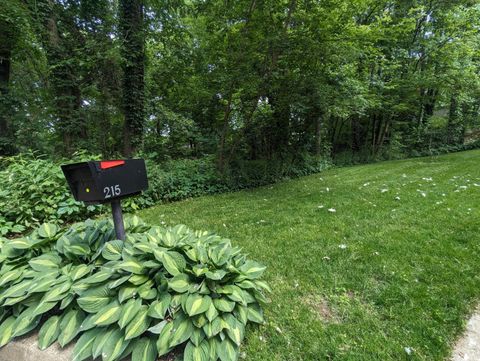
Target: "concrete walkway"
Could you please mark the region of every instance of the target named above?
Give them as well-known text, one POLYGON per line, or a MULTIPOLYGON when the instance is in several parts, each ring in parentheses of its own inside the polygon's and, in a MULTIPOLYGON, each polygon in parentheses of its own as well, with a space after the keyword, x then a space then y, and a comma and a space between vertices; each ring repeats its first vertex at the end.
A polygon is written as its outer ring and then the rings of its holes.
POLYGON ((465 332, 462 336, 457 342, 454 349, 451 359, 451 361, 480 361, 480 307, 479 305, 467 323, 467 327, 465 332))

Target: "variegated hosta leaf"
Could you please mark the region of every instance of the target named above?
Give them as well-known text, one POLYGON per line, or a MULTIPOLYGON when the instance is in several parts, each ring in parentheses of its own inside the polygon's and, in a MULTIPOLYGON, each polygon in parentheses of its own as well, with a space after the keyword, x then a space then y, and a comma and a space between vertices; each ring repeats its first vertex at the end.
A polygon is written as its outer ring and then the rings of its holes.
POLYGON ((114 261, 119 260, 121 259, 124 242, 120 240, 112 240, 114 241, 107 242, 104 246, 102 251, 102 255, 105 259, 114 261))
POLYGON ((93 288, 82 293, 81 296, 77 300, 78 305, 85 311, 90 313, 94 313, 98 312, 101 308, 105 306, 111 301, 110 292, 109 288, 105 286, 100 286, 93 288))
POLYGON ((59 316, 51 316, 42 326, 39 331, 38 342, 38 346, 42 351, 49 347, 52 343, 56 341, 60 333, 60 329, 61 317, 59 316))
POLYGON ((175 291, 181 293, 188 291, 190 287, 189 278, 187 275, 183 274, 178 274, 169 280, 168 283, 169 287, 175 291))
POLYGON ((225 299, 227 298, 221 297, 223 298, 217 298, 213 299, 213 303, 215 307, 218 311, 225 312, 232 312, 235 306, 235 302, 225 299))
POLYGON ((82 278, 86 275, 92 270, 92 266, 82 264, 72 268, 70 275, 73 281, 76 281, 82 278))
POLYGON ((129 340, 125 340, 125 338, 122 330, 116 329, 110 336, 104 346, 102 350, 102 361, 112 361, 117 360, 119 356, 123 353, 128 346, 130 342, 129 340))
POLYGON ((257 304, 249 304, 248 307, 248 312, 247 316, 248 320, 257 323, 261 324, 264 323, 263 311, 259 305, 257 304))
POLYGON ((58 227, 55 224, 45 223, 38 228, 38 235, 43 238, 47 238, 51 239, 52 238, 56 235, 58 231, 58 227))
POLYGON ((187 299, 185 306, 185 310, 189 316, 193 316, 207 311, 212 303, 212 299, 208 296, 202 296, 198 294, 190 294, 187 299))
POLYGON ((13 336, 16 337, 21 336, 29 332, 38 326, 41 316, 35 316, 33 313, 35 307, 30 307, 21 313, 17 318, 14 327, 13 332, 13 336))
POLYGON ((118 287, 127 281, 128 281, 131 276, 129 275, 125 276, 124 276, 116 280, 112 281, 108 283, 108 287, 111 289, 117 288, 118 287))
POLYGON ((101 332, 99 333, 94 341, 92 348, 92 358, 94 359, 98 358, 101 354, 103 349, 108 341, 110 337, 117 328, 115 328, 117 327, 113 325, 107 328, 100 328, 101 332))
POLYGON ((208 342, 203 342, 199 345, 195 345, 191 342, 188 342, 185 348, 183 361, 210 361, 209 354, 209 346, 208 342))
POLYGON ((99 312, 95 314, 91 321, 95 326, 106 326, 111 324, 117 322, 121 314, 122 307, 116 300, 99 310, 99 312))
POLYGON ((59 268, 60 265, 62 261, 61 257, 57 255, 52 253, 48 253, 35 258, 33 258, 28 262, 31 267, 36 271, 41 272, 48 271, 59 268))
POLYGON ((16 318, 13 316, 11 316, 4 320, 0 326, 0 347, 2 347, 8 343, 13 337, 15 322, 16 324, 16 318))
POLYGON ((112 269, 109 269, 104 267, 99 270, 90 276, 82 280, 83 283, 94 284, 102 283, 104 281, 110 278, 114 272, 112 269))
POLYGON ((135 299, 131 299, 125 304, 122 307, 121 313, 119 318, 118 323, 121 328, 125 328, 130 322, 137 314, 140 310, 142 305, 142 301, 139 299, 133 300, 135 299))
POLYGON ((190 338, 194 330, 194 326, 191 320, 183 314, 176 318, 173 322, 173 328, 170 339, 169 347, 174 347, 184 342, 190 338))
POLYGON ((76 343, 73 352, 73 357, 72 361, 82 361, 90 357, 92 353, 93 344, 99 333, 100 333, 101 329, 92 329, 82 334, 76 343))
POLYGON ((71 341, 77 336, 80 331, 80 327, 82 323, 85 318, 85 313, 80 310, 71 310, 67 313, 66 313, 61 322, 60 327, 61 331, 58 340, 59 344, 63 347, 71 341))
POLYGON ((132 353, 132 361, 155 361, 158 353, 157 348, 155 342, 152 338, 148 338, 144 337, 146 338, 141 338, 135 342, 132 353))
POLYGON ((141 274, 145 271, 143 264, 134 260, 126 260, 128 261, 119 262, 116 267, 116 269, 126 271, 126 272, 130 272, 136 274, 141 274))
POLYGON ((217 354, 221 361, 236 361, 238 358, 238 348, 230 339, 226 338, 224 340, 218 343, 217 342, 216 350, 217 354))
POLYGON ((159 319, 163 319, 164 318, 170 304, 172 298, 170 294, 166 293, 162 293, 159 297, 161 299, 153 301, 149 307, 148 315, 153 318, 159 319))
POLYGON ((0 287, 2 287, 8 283, 11 282, 13 282, 19 279, 22 275, 24 271, 23 268, 19 268, 21 269, 15 269, 7 272, 3 275, 0 278, 0 287))
POLYGON ((143 334, 150 326, 151 320, 148 316, 148 306, 141 306, 140 310, 138 311, 136 315, 129 323, 126 328, 125 333, 125 339, 128 340, 139 336, 143 334))
POLYGON ((169 346, 171 335, 174 328, 174 323, 172 322, 168 322, 162 329, 158 337, 156 345, 157 347, 159 357, 160 356, 162 356, 168 353, 171 349, 169 346))
POLYGON ((118 294, 118 298, 120 302, 121 303, 122 303, 126 300, 128 300, 136 295, 138 291, 137 287, 130 284, 125 284, 127 285, 122 286, 119 291, 118 294))
POLYGON ((27 238, 18 238, 10 241, 8 242, 9 246, 15 249, 28 249, 32 247, 32 245, 27 238))

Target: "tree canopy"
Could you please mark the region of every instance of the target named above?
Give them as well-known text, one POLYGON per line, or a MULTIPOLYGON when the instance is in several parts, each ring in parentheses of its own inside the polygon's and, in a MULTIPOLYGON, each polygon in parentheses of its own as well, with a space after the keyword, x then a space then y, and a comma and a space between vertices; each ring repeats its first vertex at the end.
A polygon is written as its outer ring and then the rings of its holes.
POLYGON ((68 155, 80 149, 105 156, 145 154, 157 159, 186 158, 214 155, 220 171, 236 160, 287 160, 306 154, 355 161, 364 161, 381 157, 398 157, 439 147, 460 145, 477 140, 480 131, 480 2, 475 0, 222 0, 35 0, 4 0, 0 5, 0 154, 12 154, 32 149, 48 154, 68 155))

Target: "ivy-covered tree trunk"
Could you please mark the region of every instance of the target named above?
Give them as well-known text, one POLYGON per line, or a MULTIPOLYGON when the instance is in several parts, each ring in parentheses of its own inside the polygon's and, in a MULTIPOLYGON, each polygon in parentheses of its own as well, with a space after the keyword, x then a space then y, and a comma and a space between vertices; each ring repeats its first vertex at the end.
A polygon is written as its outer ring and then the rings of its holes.
POLYGON ((9 103, 7 98, 9 87, 11 56, 11 45, 5 33, 0 36, 0 155, 10 153, 9 139, 8 114, 9 103))
POLYGON ((144 33, 144 6, 142 0, 120 0, 120 30, 123 42, 122 51, 124 76, 123 85, 123 108, 125 120, 124 125, 124 141, 123 152, 126 157, 131 157, 137 148, 141 143, 142 139, 144 120, 144 70, 145 66, 144 33))

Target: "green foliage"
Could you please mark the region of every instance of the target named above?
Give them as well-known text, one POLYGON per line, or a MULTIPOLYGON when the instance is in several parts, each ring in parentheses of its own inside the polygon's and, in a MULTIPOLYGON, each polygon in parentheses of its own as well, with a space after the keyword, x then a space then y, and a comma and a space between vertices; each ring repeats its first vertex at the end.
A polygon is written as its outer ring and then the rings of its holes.
MULTIPOLYGON (((75 201, 71 195, 60 167, 61 163, 70 163, 76 160, 93 159, 85 154, 79 154, 77 158, 55 162, 30 155, 2 158, 0 164, 0 235, 23 232, 43 222, 61 223, 78 221, 108 211, 108 207, 87 205, 75 201)), ((283 178, 308 174, 320 171, 328 167, 328 162, 312 157, 306 157, 295 162, 283 163, 279 161, 274 162, 258 161, 243 162, 232 164, 225 176, 218 175, 213 156, 196 160, 174 160, 163 162, 147 161, 149 188, 142 196, 122 200, 123 207, 126 212, 131 212, 163 202, 169 202, 197 196, 253 187, 271 183, 283 178)), ((117 255, 114 248, 104 251, 104 257, 114 260, 117 255)))
POLYGON ((0 347, 41 325, 39 335, 39 347, 43 350, 56 341, 64 347, 78 337, 73 351, 74 361, 102 355, 103 360, 116 361, 131 354, 134 361, 152 361, 176 347, 185 345, 184 360, 236 360, 248 322, 264 323, 261 305, 268 301, 263 292, 270 290, 261 279, 265 267, 249 259, 228 240, 207 232, 195 232, 182 225, 171 228, 149 226, 134 216, 127 221, 127 241, 115 240, 112 225, 107 221, 90 221, 72 225, 67 231, 61 231, 53 224, 44 224, 27 237, 10 240, 0 239, 0 347))

